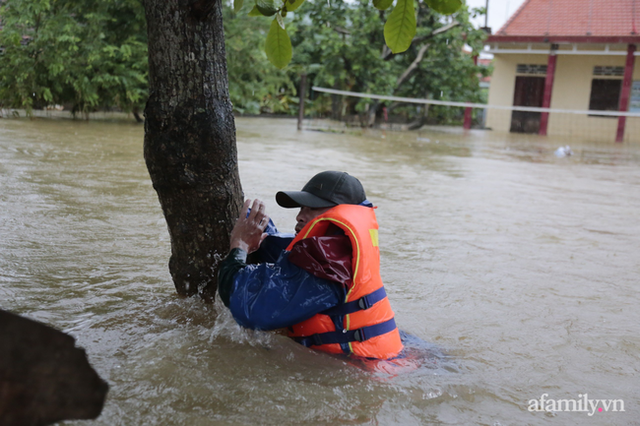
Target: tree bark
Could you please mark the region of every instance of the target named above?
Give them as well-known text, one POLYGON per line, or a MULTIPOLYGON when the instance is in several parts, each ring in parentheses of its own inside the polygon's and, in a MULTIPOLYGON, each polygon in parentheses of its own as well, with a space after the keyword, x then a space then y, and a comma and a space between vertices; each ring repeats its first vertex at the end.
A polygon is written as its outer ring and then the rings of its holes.
MULTIPOLYGON (((343 101, 342 97, 338 95, 332 94, 331 97, 332 102, 331 117, 334 120, 340 121, 342 118, 343 101)), ((339 83, 336 81, 333 86, 333 89, 339 89, 339 83)))
POLYGON ((234 119, 229 98, 221 4, 214 0, 144 0, 148 31, 150 96, 145 109, 144 157, 167 223, 171 239, 171 255, 169 267, 177 292, 182 295, 199 294, 210 300, 215 294, 217 283, 217 263, 229 250, 229 235, 242 203, 242 193, 238 169, 234 119))
POLYGON ((368 107, 367 114, 367 121, 366 125, 370 128, 374 126, 375 124, 378 107, 381 103, 377 100, 373 100, 371 105, 369 109, 368 107))

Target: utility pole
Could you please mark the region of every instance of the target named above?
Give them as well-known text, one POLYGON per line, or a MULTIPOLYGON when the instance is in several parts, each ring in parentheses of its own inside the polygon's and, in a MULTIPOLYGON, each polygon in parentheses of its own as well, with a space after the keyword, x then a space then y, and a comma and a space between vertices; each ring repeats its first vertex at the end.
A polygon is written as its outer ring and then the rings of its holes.
POLYGON ((485 15, 485 26, 483 27, 487 28, 488 26, 488 16, 489 4, 489 0, 486 0, 485 15))

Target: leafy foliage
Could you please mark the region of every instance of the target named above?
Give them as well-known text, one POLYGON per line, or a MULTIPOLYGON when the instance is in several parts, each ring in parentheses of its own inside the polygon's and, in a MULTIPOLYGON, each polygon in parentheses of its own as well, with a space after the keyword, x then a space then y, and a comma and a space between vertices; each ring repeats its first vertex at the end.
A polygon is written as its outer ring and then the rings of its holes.
POLYGON ((4 49, 0 63, 0 103, 6 107, 31 109, 52 104, 71 104, 73 112, 86 112, 101 108, 117 107, 125 111, 137 111, 142 108, 147 96, 147 51, 144 12, 138 0, 103 0, 99 2, 88 0, 6 0, 0 10, 0 14, 4 27, 0 34, 0 44, 4 49))
MULTIPOLYGON (((283 19, 288 12, 296 10, 306 0, 255 0, 255 7, 249 12, 250 16, 275 16, 283 31, 270 31, 267 36, 266 45, 272 51, 268 56, 273 65, 281 69, 289 63, 285 60, 292 45, 287 42, 286 31, 283 19), (274 46, 278 46, 274 53, 274 46)), ((414 0, 395 0, 396 4, 384 27, 384 34, 387 45, 394 54, 406 51, 410 45, 416 32, 416 22, 414 4, 414 0)), ((432 10, 444 14, 453 14, 462 7, 462 0, 426 0, 432 10)), ((392 5, 394 0, 373 0, 373 6, 379 10, 386 10, 392 5)), ((236 10, 240 9, 236 5, 236 10)))
MULTIPOLYGON (((322 0, 306 2, 304 15, 296 15, 293 22, 299 30, 291 37, 296 53, 292 61, 300 67, 306 67, 310 64, 321 64, 319 68, 309 72, 310 84, 342 90, 400 96, 475 102, 481 101, 477 77, 486 71, 474 64, 473 57, 482 49, 485 33, 474 28, 470 22, 470 13, 465 6, 449 18, 445 18, 422 2, 416 2, 417 31, 411 46, 403 53, 395 54, 385 47, 380 28, 389 11, 382 12, 370 7, 367 0, 361 0, 357 3, 333 0, 329 6, 322 0), (471 52, 465 50, 465 45, 471 48, 471 52)), ((378 103, 369 99, 346 98, 335 96, 322 95, 314 100, 312 112, 337 118, 347 115, 380 114, 383 106, 410 119, 424 113, 424 107, 420 109, 413 105, 399 105, 388 102, 378 103)), ((432 106, 428 117, 439 122, 446 122, 458 119, 462 112, 448 108, 436 108, 432 106)), ((479 9, 471 13, 482 13, 479 9)))
POLYGON ((275 68, 269 61, 263 47, 266 35, 270 29, 269 22, 264 20, 255 20, 243 13, 235 13, 226 5, 223 9, 223 19, 224 23, 230 98, 236 111, 245 114, 274 113, 295 113, 297 100, 294 96, 295 88, 291 79, 287 72, 275 68))
MULTIPOLYGON (((372 8, 370 1, 313 0, 260 0, 260 9, 271 15, 269 19, 254 19, 248 11, 264 16, 254 1, 228 0, 223 9, 230 97, 236 111, 245 114, 273 113, 295 114, 298 109, 297 81, 301 72, 308 73, 309 84, 355 91, 450 100, 479 101, 477 75, 480 70, 473 63, 471 54, 462 52, 466 42, 476 53, 481 47, 484 34, 470 26, 468 8, 462 7, 449 18, 438 13, 429 5, 440 0, 398 0, 392 9, 393 0, 374 0, 372 8), (411 39, 404 52, 390 43, 391 51, 384 46, 388 33, 382 26, 394 21, 394 13, 407 19, 403 27, 408 35, 397 40, 411 39), (454 21, 458 24, 447 31, 433 35, 454 21), (408 15, 400 13, 403 3, 408 15), (415 63, 411 73, 405 73, 415 63), (292 59, 292 45, 296 52, 292 59)), ((141 111, 147 97, 147 55, 145 20, 140 0, 6 0, 0 11, 4 28, 0 33, 0 44, 5 50, 0 55, 0 106, 15 108, 41 108, 51 104, 71 105, 75 113, 114 107, 127 111, 141 111)), ((322 95, 316 98, 310 106, 313 113, 334 115, 379 114, 382 106, 411 118, 418 113, 416 106, 401 106, 364 99, 349 99, 322 95)), ((432 107, 428 115, 444 122, 457 119, 451 110, 432 107)))

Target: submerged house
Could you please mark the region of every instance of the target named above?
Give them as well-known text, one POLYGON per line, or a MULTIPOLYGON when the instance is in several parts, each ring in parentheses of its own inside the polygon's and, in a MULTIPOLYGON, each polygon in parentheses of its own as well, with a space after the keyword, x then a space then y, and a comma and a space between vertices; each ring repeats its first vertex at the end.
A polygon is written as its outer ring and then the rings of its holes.
POLYGON ((494 55, 494 68, 488 100, 489 105, 503 107, 512 106, 552 108, 550 112, 524 111, 490 108, 487 115, 487 126, 494 130, 555 135, 565 135, 623 141, 640 141, 640 117, 615 116, 618 111, 640 113, 640 68, 637 64, 639 53, 636 46, 640 43, 640 0, 526 0, 501 29, 487 38, 488 52, 494 55))

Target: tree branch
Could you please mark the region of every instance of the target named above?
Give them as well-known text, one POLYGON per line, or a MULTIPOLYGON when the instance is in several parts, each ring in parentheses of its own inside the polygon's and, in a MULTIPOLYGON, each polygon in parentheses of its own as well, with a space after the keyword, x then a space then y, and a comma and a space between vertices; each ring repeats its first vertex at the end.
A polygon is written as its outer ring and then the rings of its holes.
MULTIPOLYGON (((418 37, 415 37, 412 41, 412 45, 414 45, 433 37, 437 35, 445 32, 461 24, 455 20, 450 23, 436 30, 429 34, 418 37)), ((387 61, 391 59, 395 56, 386 45, 383 47, 382 58, 383 60, 387 61)))
POLYGON ((425 40, 447 31, 461 24, 459 22, 454 20, 450 23, 442 27, 427 35, 416 37, 412 40, 412 43, 419 43, 425 40))
POLYGON ((396 82, 396 86, 394 90, 395 93, 398 89, 414 71, 422 60, 426 51, 431 44, 427 43, 422 46, 419 51, 418 54, 414 60, 410 65, 401 75, 396 82))
MULTIPOLYGON (((411 64, 402 74, 397 81, 394 89, 394 93, 396 93, 401 85, 403 84, 418 66, 422 60, 426 51, 430 45, 429 42, 421 47, 419 51, 417 56, 411 64)), ((372 127, 375 123, 375 119, 378 108, 380 101, 376 100, 373 103, 367 111, 368 115, 368 119, 367 126, 372 127)))
POLYGON ((351 32, 341 27, 335 26, 337 27, 333 27, 333 30, 338 33, 345 35, 351 35, 351 32))

